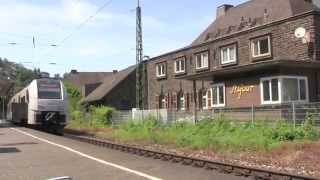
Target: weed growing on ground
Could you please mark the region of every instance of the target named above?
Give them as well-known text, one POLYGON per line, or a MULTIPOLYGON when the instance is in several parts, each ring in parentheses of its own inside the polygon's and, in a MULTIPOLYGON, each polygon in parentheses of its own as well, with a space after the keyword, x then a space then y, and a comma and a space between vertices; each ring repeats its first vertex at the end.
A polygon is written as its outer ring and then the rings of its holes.
POLYGON ((271 125, 264 122, 238 124, 231 121, 224 117, 221 117, 217 119, 205 119, 195 125, 187 123, 178 123, 167 126, 157 121, 153 118, 147 120, 135 122, 129 122, 120 126, 115 130, 114 137, 117 140, 128 142, 140 142, 153 143, 165 145, 172 145, 184 148, 190 148, 195 150, 200 149, 212 149, 216 151, 245 151, 268 150, 277 147, 286 142, 291 142, 312 141, 319 138, 319 134, 308 119, 303 126, 294 128, 291 124, 281 121, 275 125, 271 125))

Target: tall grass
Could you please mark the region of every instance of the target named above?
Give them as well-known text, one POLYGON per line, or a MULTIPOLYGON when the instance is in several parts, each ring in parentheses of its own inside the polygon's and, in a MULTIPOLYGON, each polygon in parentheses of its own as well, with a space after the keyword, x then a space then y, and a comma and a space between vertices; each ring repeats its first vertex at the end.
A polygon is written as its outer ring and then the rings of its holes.
POLYGON ((218 119, 206 119, 195 125, 186 123, 179 123, 168 126, 166 126, 152 118, 148 120, 135 122, 130 122, 120 126, 119 128, 115 130, 114 138, 121 141, 130 142, 137 142, 154 143, 166 145, 172 145, 183 148, 200 149, 213 149, 217 151, 222 151, 226 150, 231 151, 244 151, 269 150, 280 145, 284 142, 307 141, 315 140, 320 137, 317 131, 309 120, 307 120, 304 126, 295 128, 290 124, 280 121, 276 125, 272 125, 262 122, 241 124, 237 124, 223 117, 218 119))
POLYGON ((65 86, 66 86, 69 99, 69 108, 70 116, 71 120, 68 125, 68 128, 101 128, 108 127, 111 123, 111 118, 113 110, 113 108, 111 108, 104 106, 90 106, 88 110, 85 109, 80 103, 81 98, 81 94, 79 90, 74 87, 70 84, 66 82, 65 81, 65 86))

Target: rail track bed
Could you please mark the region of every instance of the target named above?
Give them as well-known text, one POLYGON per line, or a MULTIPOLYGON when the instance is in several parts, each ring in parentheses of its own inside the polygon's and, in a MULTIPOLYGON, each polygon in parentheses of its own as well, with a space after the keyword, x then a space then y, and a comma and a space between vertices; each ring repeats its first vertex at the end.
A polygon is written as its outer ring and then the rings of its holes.
POLYGON ((285 173, 286 172, 280 172, 256 168, 248 167, 226 163, 222 162, 212 161, 201 159, 184 156, 178 155, 171 153, 167 153, 151 150, 141 148, 128 145, 121 144, 104 140, 89 136, 84 135, 80 135, 77 133, 71 133, 67 132, 64 136, 71 139, 111 149, 118 150, 124 152, 130 153, 141 156, 157 159, 174 163, 179 163, 183 165, 188 165, 199 168, 204 168, 210 170, 214 170, 218 171, 222 173, 231 174, 238 176, 251 177, 255 179, 276 180, 320 180, 317 178, 285 173))

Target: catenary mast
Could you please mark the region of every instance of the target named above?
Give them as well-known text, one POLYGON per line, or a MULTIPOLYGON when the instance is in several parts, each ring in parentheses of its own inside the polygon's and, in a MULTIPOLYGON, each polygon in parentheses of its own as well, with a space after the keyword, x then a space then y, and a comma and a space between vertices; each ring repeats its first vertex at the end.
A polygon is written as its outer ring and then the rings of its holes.
POLYGON ((142 22, 141 13, 140 0, 137 1, 136 18, 136 108, 139 109, 144 109, 144 78, 143 51, 142 31, 142 22))

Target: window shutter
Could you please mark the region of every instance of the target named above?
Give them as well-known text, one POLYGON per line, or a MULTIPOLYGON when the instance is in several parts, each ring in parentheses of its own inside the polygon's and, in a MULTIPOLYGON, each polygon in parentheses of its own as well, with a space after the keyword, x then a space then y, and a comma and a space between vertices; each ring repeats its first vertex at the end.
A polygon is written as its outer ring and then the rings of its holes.
POLYGON ((159 109, 160 109, 160 100, 159 95, 157 95, 155 96, 156 108, 159 109))
POLYGON ((210 90, 208 90, 207 93, 207 105, 209 109, 211 108, 212 104, 212 99, 211 95, 212 91, 210 90))
POLYGON ((174 92, 173 95, 173 108, 176 110, 178 110, 177 97, 177 93, 174 92))
POLYGON ((174 93, 171 93, 170 96, 170 101, 171 105, 170 103, 171 109, 174 109, 175 105, 174 107, 174 98, 173 100, 174 96, 174 93))
POLYGON ((168 93, 168 109, 171 109, 172 107, 172 93, 168 93))
POLYGON ((169 93, 167 93, 166 98, 166 108, 169 109, 169 99, 170 101, 169 93))
POLYGON ((202 96, 201 98, 202 94, 202 91, 201 90, 197 92, 197 98, 196 96, 197 100, 197 105, 198 109, 201 109, 202 103, 202 96))
POLYGON ((202 103, 202 110, 204 107, 208 107, 206 106, 207 100, 207 91, 205 90, 203 90, 201 95, 202 103))
POLYGON ((186 111, 189 111, 190 106, 189 99, 189 93, 186 93, 185 96, 185 107, 186 111))

